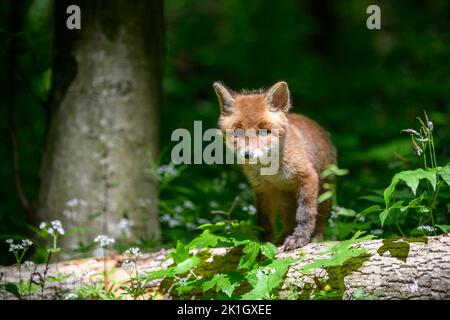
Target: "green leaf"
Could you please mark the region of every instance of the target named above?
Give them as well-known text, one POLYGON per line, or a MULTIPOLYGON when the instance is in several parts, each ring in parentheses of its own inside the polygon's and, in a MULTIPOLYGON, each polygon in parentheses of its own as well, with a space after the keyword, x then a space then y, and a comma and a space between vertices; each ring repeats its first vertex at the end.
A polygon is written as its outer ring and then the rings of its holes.
POLYGON ((164 278, 166 277, 170 277, 174 276, 174 268, 172 267, 171 267, 164 269, 160 269, 150 272, 147 273, 147 276, 145 276, 145 280, 147 281, 151 281, 164 278))
POLYGON ((201 248, 216 247, 218 243, 219 239, 220 240, 226 241, 226 238, 212 234, 211 233, 209 229, 206 229, 196 238, 191 241, 187 246, 189 248, 201 248))
POLYGON ((17 285, 13 283, 7 283, 4 285, 4 289, 8 292, 12 294, 19 299, 21 299, 21 296, 17 285))
POLYGON ((359 215, 364 215, 374 212, 380 211, 382 210, 380 206, 381 205, 374 205, 362 211, 359 215))
POLYGON ((399 201, 395 203, 390 207, 385 209, 381 212, 379 216, 381 224, 382 228, 383 226, 385 221, 390 214, 396 209, 398 209, 402 207, 403 201, 399 201))
POLYGON ((384 194, 384 199, 386 207, 388 207, 392 194, 395 190, 395 188, 400 181, 403 180, 409 188, 410 188, 414 195, 416 195, 417 188, 421 179, 425 179, 429 181, 435 191, 436 189, 436 185, 437 181, 436 177, 436 173, 432 171, 425 171, 424 169, 418 168, 420 169, 404 171, 398 173, 393 177, 390 185, 385 189, 384 194))
POLYGON ((169 255, 174 261, 177 265, 178 264, 189 258, 189 250, 186 245, 185 247, 180 241, 177 241, 177 243, 175 251, 171 252, 169 255))
POLYGON ((366 200, 371 202, 378 203, 384 203, 384 201, 383 197, 375 195, 368 195, 364 196, 358 197, 358 199, 366 200))
POLYGON ((320 176, 322 179, 327 177, 331 175, 342 176, 346 175, 350 172, 349 171, 348 169, 341 169, 339 168, 334 164, 326 166, 326 167, 322 172, 320 176))
POLYGON ((438 173, 445 182, 450 186, 450 164, 444 167, 438 168, 438 173))
POLYGON ((401 172, 400 179, 403 180, 412 191, 415 196, 416 194, 417 189, 420 179, 424 179, 428 180, 431 184, 433 188, 433 190, 436 190, 436 173, 431 171, 426 171, 422 169, 415 169, 417 170, 401 172))
POLYGON ((442 232, 446 233, 449 232, 450 232, 450 225, 437 225, 435 226, 442 230, 442 232))
POLYGON ((285 258, 283 259, 276 259, 271 263, 263 267, 257 268, 248 273, 247 280, 253 288, 251 291, 243 295, 241 299, 248 300, 264 299, 272 290, 276 288, 282 283, 283 279, 289 268, 290 264, 297 260, 290 258, 285 258))
POLYGON ((237 273, 220 273, 215 275, 210 279, 204 282, 202 285, 203 293, 216 287, 216 292, 221 291, 229 297, 231 297, 236 287, 240 285, 240 282, 243 278, 243 276, 237 273))
POLYGON ((201 262, 200 258, 196 256, 194 256, 178 264, 174 267, 174 273, 177 274, 182 274, 191 270, 201 262))
POLYGON ((238 269, 243 269, 245 268, 250 270, 254 267, 257 257, 258 257, 261 246, 259 242, 253 241, 249 241, 245 246, 243 250, 243 255, 240 260, 238 267, 238 269))
POLYGON ((277 248, 275 245, 269 242, 266 242, 261 245, 261 253, 269 259, 272 260, 274 259, 276 254, 277 248))
POLYGON ((360 238, 360 236, 365 232, 358 231, 351 239, 343 241, 325 250, 321 255, 325 255, 327 253, 331 253, 331 257, 317 260, 314 262, 301 267, 301 271, 307 272, 319 268, 324 268, 344 265, 348 260, 352 258, 357 257, 367 252, 367 248, 355 248, 351 247, 353 244, 372 239, 375 237, 372 235, 368 235, 364 237, 360 238))
POLYGON ((317 201, 318 203, 319 204, 329 199, 333 196, 333 191, 327 191, 323 193, 318 197, 317 201))
POLYGON ((385 206, 388 207, 392 193, 395 191, 395 188, 399 181, 399 173, 398 173, 394 175, 391 181, 391 184, 385 189, 384 194, 384 198, 385 206))

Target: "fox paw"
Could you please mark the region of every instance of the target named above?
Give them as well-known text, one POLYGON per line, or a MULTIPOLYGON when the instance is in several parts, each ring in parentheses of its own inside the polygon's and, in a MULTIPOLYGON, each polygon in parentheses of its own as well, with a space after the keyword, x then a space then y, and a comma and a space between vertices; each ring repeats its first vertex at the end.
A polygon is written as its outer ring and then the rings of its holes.
POLYGON ((306 245, 310 242, 310 239, 301 237, 297 237, 292 235, 290 236, 288 236, 285 240, 283 246, 284 251, 287 251, 302 247, 306 245))

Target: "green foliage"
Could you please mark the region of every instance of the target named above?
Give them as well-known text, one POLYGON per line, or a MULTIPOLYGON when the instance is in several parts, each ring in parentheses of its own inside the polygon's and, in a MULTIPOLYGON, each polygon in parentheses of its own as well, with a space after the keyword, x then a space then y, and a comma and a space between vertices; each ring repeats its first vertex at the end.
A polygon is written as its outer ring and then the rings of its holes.
POLYGON ((118 295, 112 290, 108 290, 104 288, 104 284, 101 282, 94 283, 84 284, 72 292, 80 299, 103 300, 119 300, 122 298, 118 295))
MULTIPOLYGON (((441 224, 436 225, 435 220, 448 221, 444 215, 445 211, 444 207, 449 198, 448 191, 449 189, 450 163, 443 167, 437 165, 433 135, 434 129, 433 123, 424 112, 424 120, 418 117, 421 126, 417 131, 413 129, 406 129, 401 131, 410 135, 414 151, 418 157, 423 159, 424 168, 419 168, 412 170, 407 170, 396 173, 393 177, 389 186, 384 190, 383 195, 384 209, 378 205, 374 205, 364 210, 360 215, 365 215, 374 212, 379 212, 379 217, 382 228, 388 221, 393 222, 402 236, 406 236, 404 228, 410 225, 399 220, 409 212, 412 212, 419 217, 418 226, 409 227, 408 235, 436 234, 436 231, 440 230, 446 232, 445 225, 441 224), (431 225, 422 225, 425 219, 429 220, 431 225), (400 189, 401 182, 404 182, 406 188, 400 189)), ((378 197, 370 196, 364 198, 376 202, 380 202, 378 197)))
POLYGON ((305 272, 309 272, 315 269, 320 268, 327 268, 331 267, 342 266, 348 261, 353 258, 357 257, 367 252, 367 249, 363 248, 356 248, 352 246, 355 244, 367 240, 373 239, 375 237, 372 235, 368 235, 363 237, 359 237, 364 233, 362 232, 357 232, 351 239, 343 241, 330 247, 318 256, 322 256, 327 254, 331 254, 330 257, 316 260, 312 263, 302 266, 301 270, 305 272))
POLYGON ((179 241, 176 247, 168 256, 173 258, 174 265, 151 272, 144 278, 148 281, 157 279, 170 278, 175 281, 177 292, 182 295, 187 295, 194 289, 201 288, 203 293, 213 298, 220 298, 222 293, 232 299, 258 299, 267 298, 281 283, 291 263, 296 260, 290 258, 282 259, 275 258, 276 246, 271 243, 261 243, 256 239, 257 229, 246 222, 232 221, 218 222, 214 224, 205 224, 198 227, 203 232, 184 247, 179 241), (209 275, 202 274, 202 268, 208 258, 200 253, 206 250, 217 247, 238 248, 240 253, 239 260, 235 267, 234 271, 222 271, 223 265, 217 266, 218 270, 209 275), (200 250, 194 255, 189 254, 190 249, 200 250), (245 290, 240 294, 234 294, 237 289, 245 290), (246 286, 250 286, 250 290, 245 291, 246 286))

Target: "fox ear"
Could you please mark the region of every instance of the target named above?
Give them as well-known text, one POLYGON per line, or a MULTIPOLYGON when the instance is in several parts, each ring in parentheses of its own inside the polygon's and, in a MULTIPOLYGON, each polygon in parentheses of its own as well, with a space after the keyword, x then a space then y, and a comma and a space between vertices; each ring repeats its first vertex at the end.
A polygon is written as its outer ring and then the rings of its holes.
POLYGON ((273 85, 267 92, 265 98, 265 102, 268 104, 271 111, 280 111, 287 112, 291 106, 290 99, 290 94, 288 86, 286 82, 282 81, 273 85))
POLYGON ((234 93, 229 89, 225 87, 222 83, 218 82, 214 82, 213 86, 219 101, 221 112, 225 114, 229 114, 233 112, 235 99, 234 98, 234 93))

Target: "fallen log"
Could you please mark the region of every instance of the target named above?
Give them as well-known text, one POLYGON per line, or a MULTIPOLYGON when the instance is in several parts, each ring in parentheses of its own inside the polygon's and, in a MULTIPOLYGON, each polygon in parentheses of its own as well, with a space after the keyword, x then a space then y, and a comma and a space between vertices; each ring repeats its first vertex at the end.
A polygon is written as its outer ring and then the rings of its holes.
MULTIPOLYGON (((300 249, 277 253, 278 257, 302 258, 298 261, 292 264, 278 293, 281 299, 318 298, 321 292, 329 291, 334 293, 333 298, 341 299, 450 299, 450 237, 448 234, 429 238, 389 240, 370 240, 354 245, 366 248, 367 253, 350 260, 341 267, 319 268, 306 274, 300 270, 301 267, 317 260, 319 255, 333 243, 312 243, 300 249)), ((103 277, 103 271, 106 270, 107 287, 121 290, 120 285, 129 280, 129 275, 121 266, 126 257, 122 255, 112 255, 105 258, 96 258, 67 261, 49 265, 48 274, 52 280, 59 274, 62 280, 58 282, 47 282, 42 293, 38 291, 25 298, 36 299, 64 299, 71 290, 78 288, 83 284, 99 282, 103 277)), ((233 265, 231 261, 240 259, 236 253, 233 259, 233 249, 218 248, 210 250, 210 257, 203 268, 215 272, 222 267, 233 265)), ((165 258, 169 251, 164 249, 156 252, 144 254, 139 263, 139 272, 152 271, 169 266, 174 261, 165 258)), ((0 283, 17 283, 20 278, 27 280, 33 272, 43 274, 45 270, 45 265, 38 265, 35 270, 21 270, 20 276, 17 267, 0 267, 2 278, 0 283)), ((177 298, 169 284, 156 280, 146 285, 146 298, 161 299, 177 298)), ((14 295, 5 292, 2 299, 14 299, 14 295)), ((199 295, 190 298, 203 298, 199 295)), ((125 294, 122 298, 131 298, 125 294)))

